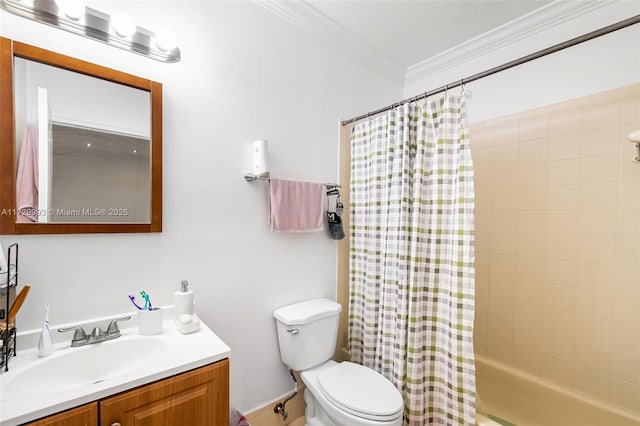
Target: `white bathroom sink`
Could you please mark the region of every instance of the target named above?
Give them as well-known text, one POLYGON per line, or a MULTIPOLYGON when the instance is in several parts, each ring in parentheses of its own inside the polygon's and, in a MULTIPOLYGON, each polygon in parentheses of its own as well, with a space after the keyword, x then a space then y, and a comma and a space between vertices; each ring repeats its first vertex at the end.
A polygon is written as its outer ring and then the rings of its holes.
MULTIPOLYGON (((151 336, 140 335, 137 326, 121 329, 121 338, 76 348, 69 347, 70 342, 66 339, 54 345, 53 354, 45 358, 38 358, 36 347, 27 344, 35 345, 40 330, 34 330, 18 336, 18 343, 25 342, 23 349, 19 349, 16 356, 11 358, 8 371, 0 374, 0 426, 14 426, 21 425, 46 416, 76 407, 228 358, 231 354, 230 348, 202 322, 198 331, 188 334, 181 334, 177 329, 170 311, 160 334, 151 336)), ((81 325, 87 330, 99 323, 103 323, 130 314, 123 314, 91 320, 81 324, 63 324, 62 327, 81 325)))
POLYGON ((13 392, 24 395, 42 395, 61 392, 96 384, 125 375, 136 369, 140 368, 154 358, 160 356, 168 350, 168 344, 162 340, 141 336, 136 338, 127 340, 115 339, 78 348, 70 348, 52 356, 35 362, 14 376, 9 384, 13 392))

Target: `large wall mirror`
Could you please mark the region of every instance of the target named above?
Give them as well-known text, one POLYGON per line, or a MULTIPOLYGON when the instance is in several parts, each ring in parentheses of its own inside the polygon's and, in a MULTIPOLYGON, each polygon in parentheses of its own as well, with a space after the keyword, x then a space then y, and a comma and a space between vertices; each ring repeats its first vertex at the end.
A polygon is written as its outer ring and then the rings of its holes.
POLYGON ((0 38, 0 213, 0 234, 13 234, 128 232, 160 232, 162 227, 162 87, 159 83, 4 38, 0 38))

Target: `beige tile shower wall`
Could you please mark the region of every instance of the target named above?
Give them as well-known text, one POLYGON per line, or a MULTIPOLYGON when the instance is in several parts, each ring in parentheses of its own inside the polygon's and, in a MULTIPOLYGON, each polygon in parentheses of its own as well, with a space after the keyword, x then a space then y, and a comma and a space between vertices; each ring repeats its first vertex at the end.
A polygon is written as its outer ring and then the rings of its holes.
POLYGON ((640 129, 640 84, 623 88, 523 113, 473 125, 471 131, 472 149, 475 167, 476 203, 476 316, 475 339, 476 352, 543 378, 622 407, 640 412, 640 164, 632 162, 635 146, 626 139, 629 132, 640 129))

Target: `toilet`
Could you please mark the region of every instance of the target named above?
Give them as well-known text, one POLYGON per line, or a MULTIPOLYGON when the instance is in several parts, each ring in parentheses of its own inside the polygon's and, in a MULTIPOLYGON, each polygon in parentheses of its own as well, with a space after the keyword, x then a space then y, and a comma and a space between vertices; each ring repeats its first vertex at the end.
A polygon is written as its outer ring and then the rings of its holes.
POLYGON ((403 419, 403 400, 400 393, 389 380, 373 370, 355 363, 347 362, 338 363, 332 360, 335 351, 340 312, 342 308, 339 304, 331 300, 319 298, 285 306, 274 311, 273 315, 276 320, 279 346, 282 360, 290 369, 301 372, 301 377, 307 388, 304 397, 306 405, 305 415, 308 426, 401 426, 403 419))

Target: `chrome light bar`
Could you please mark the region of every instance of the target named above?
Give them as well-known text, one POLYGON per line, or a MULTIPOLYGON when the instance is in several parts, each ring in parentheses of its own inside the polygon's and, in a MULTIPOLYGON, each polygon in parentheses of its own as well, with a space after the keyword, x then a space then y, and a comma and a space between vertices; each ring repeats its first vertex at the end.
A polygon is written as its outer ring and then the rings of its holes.
POLYGON ((133 25, 130 35, 122 33, 115 28, 112 16, 94 9, 87 7, 74 8, 77 15, 64 11, 58 2, 62 0, 0 0, 0 7, 13 14, 52 26, 129 51, 136 53, 161 62, 172 63, 180 61, 181 56, 179 48, 171 45, 152 31, 133 25))

